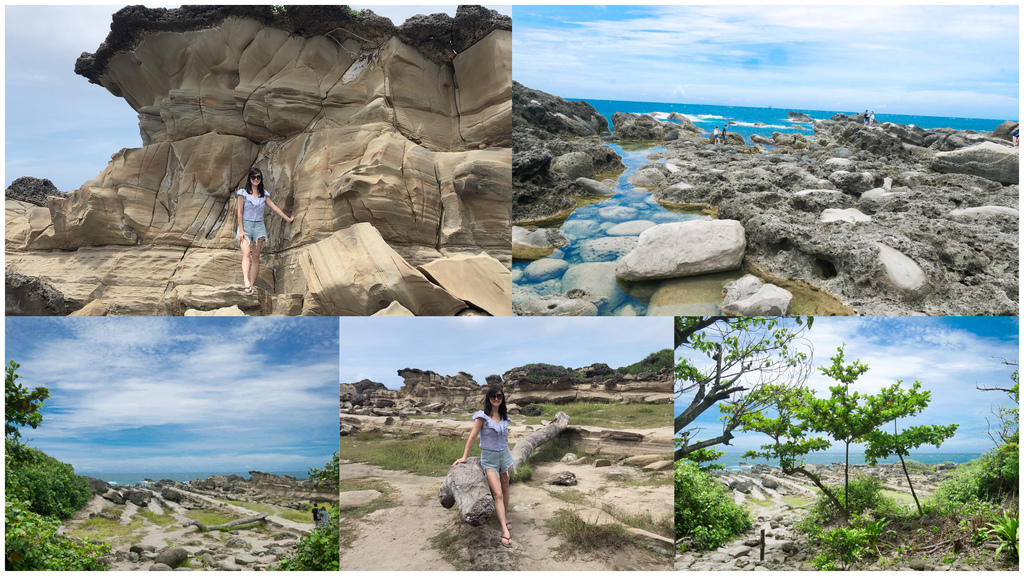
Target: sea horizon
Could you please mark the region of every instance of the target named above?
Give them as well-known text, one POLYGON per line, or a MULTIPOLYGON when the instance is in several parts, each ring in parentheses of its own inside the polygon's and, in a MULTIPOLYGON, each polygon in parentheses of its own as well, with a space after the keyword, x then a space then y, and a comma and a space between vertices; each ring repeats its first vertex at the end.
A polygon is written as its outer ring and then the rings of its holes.
MULTIPOLYGON (((905 456, 904 460, 919 462, 923 464, 932 465, 945 462, 951 462, 959 465, 978 458, 984 453, 978 452, 928 452, 926 453, 915 453, 905 456)), ((732 452, 724 454, 713 463, 724 465, 728 471, 737 471, 758 464, 767 464, 778 468, 778 461, 759 458, 744 458, 742 452, 732 452)), ((805 459, 807 464, 822 465, 830 465, 844 462, 846 456, 844 452, 822 452, 809 454, 805 459)), ((863 452, 856 453, 850 452, 850 466, 867 466, 863 452)), ((899 458, 895 456, 879 460, 878 464, 886 464, 899 463, 899 458)))
MULTIPOLYGON (((667 120, 667 116, 675 111, 687 117, 699 127, 709 132, 717 125, 722 126, 732 121, 729 130, 747 137, 754 133, 770 138, 773 131, 785 133, 803 133, 808 136, 813 133, 813 123, 790 121, 786 115, 791 111, 804 113, 815 120, 826 120, 837 114, 855 115, 864 111, 822 110, 794 107, 764 107, 631 101, 579 98, 564 98, 570 101, 584 101, 594 107, 596 111, 608 120, 610 131, 612 126, 611 118, 614 112, 626 112, 638 114, 650 114, 661 120, 667 120), (800 125, 803 129, 794 129, 793 125, 800 125)), ((876 110, 876 121, 918 126, 925 130, 947 128, 980 132, 990 132, 1007 119, 998 119, 881 113, 876 110)))
MULTIPOLYGON (((229 476, 234 474, 249 480, 251 476, 248 471, 203 471, 201 472, 112 472, 90 473, 79 473, 79 475, 100 479, 109 484, 119 486, 125 486, 139 484, 147 484, 151 481, 156 482, 163 480, 171 480, 179 482, 188 482, 192 480, 208 478, 212 476, 229 476)), ((262 472, 279 476, 290 476, 300 479, 309 478, 308 471, 269 471, 261 471, 262 472)))

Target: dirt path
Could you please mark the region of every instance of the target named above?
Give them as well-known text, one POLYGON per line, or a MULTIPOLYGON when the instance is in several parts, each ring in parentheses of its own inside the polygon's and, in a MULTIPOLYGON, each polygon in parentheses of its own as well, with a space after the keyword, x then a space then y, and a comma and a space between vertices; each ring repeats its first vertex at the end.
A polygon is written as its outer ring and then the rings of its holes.
MULTIPOLYGON (((618 522, 601 505, 619 513, 638 514, 648 512, 655 518, 672 515, 672 484, 667 482, 652 486, 608 480, 608 472, 619 472, 627 478, 639 479, 641 474, 629 466, 600 468, 551 464, 533 464, 534 480, 527 484, 515 484, 510 488, 511 504, 508 519, 512 524, 513 547, 507 556, 512 566, 521 570, 546 571, 638 569, 643 570, 669 570, 670 557, 647 550, 602 551, 568 556, 556 550, 565 542, 548 534, 545 521, 560 509, 572 509, 590 523, 618 522), (575 487, 546 486, 540 482, 547 477, 564 469, 576 473, 579 484, 575 487), (562 491, 571 492, 572 499, 581 502, 572 504, 551 495, 562 491)), ((349 546, 342 549, 341 570, 454 570, 476 567, 474 559, 492 545, 501 554, 499 539, 501 532, 496 519, 477 529, 464 526, 457 510, 445 510, 438 502, 436 494, 443 478, 419 476, 399 471, 390 471, 366 464, 346 463, 341 466, 341 479, 380 479, 396 490, 399 500, 398 506, 372 512, 353 522, 357 537, 349 546), (430 539, 445 533, 456 540, 442 552, 430 539), (469 533, 479 550, 462 550, 458 540, 469 533), (401 550, 400 554, 381 554, 381 550, 401 550)))

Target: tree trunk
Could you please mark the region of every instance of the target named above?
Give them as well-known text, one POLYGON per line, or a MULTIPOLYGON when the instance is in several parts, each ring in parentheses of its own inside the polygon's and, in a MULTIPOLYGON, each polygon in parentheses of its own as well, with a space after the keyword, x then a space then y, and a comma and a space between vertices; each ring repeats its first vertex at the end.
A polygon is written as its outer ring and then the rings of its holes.
MULTIPOLYGON (((439 490, 438 497, 439 503, 446 509, 456 504, 465 522, 473 526, 479 526, 485 523, 495 512, 493 497, 491 493, 478 457, 471 457, 465 462, 451 468, 445 478, 439 490)), ((512 456, 516 466, 522 465, 538 446, 556 437, 568 426, 569 418, 564 412, 559 412, 551 423, 521 439, 511 450, 512 456)))
POLYGON ((264 520, 268 515, 268 513, 262 513, 255 516, 243 519, 237 520, 224 524, 206 527, 201 521, 193 520, 183 524, 183 528, 194 525, 198 527, 201 532, 205 532, 214 529, 224 529, 264 520))

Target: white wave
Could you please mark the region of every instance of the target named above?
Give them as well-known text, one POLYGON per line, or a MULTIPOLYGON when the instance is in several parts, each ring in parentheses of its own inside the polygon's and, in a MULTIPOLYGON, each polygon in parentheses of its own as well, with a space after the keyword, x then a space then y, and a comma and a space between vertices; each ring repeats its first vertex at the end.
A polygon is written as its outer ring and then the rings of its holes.
POLYGON ((762 129, 788 129, 790 126, 782 125, 757 124, 750 122, 733 121, 731 124, 737 126, 750 127, 762 129))

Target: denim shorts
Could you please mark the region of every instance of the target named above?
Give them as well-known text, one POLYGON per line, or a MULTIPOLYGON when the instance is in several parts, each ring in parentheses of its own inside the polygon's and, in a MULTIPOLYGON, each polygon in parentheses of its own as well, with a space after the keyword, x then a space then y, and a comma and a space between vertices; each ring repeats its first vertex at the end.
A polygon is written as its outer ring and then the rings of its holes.
POLYGON ((267 234, 264 222, 263 220, 257 221, 243 220, 243 235, 251 242, 255 242, 261 237, 265 239, 267 238, 267 234))
POLYGON ((484 470, 490 469, 502 474, 506 472, 514 465, 514 461, 508 448, 502 451, 495 451, 482 449, 480 459, 481 465, 484 470))

